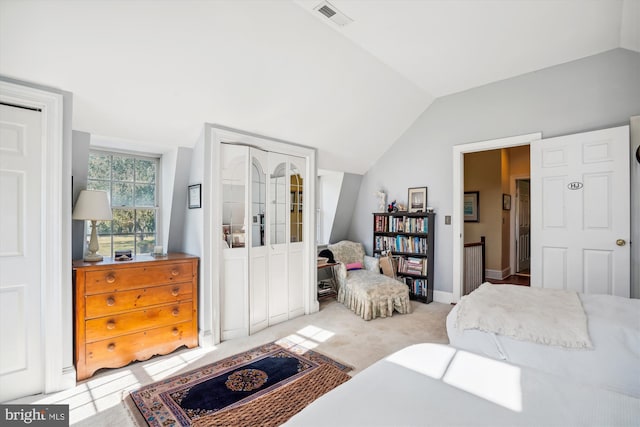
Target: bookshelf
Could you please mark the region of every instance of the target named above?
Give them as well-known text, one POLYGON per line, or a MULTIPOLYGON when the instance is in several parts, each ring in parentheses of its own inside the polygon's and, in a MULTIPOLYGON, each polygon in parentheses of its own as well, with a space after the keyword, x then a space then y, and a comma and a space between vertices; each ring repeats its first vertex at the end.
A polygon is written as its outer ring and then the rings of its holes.
POLYGON ((419 213, 395 212, 391 213, 373 213, 373 250, 374 256, 381 256, 389 251, 397 261, 397 278, 407 284, 411 299, 427 303, 433 302, 433 265, 434 249, 435 213, 419 213))

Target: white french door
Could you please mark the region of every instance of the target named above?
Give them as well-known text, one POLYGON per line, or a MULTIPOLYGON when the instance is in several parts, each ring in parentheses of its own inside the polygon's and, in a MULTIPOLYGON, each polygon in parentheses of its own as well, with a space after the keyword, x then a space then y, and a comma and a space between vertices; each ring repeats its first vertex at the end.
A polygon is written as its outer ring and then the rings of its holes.
POLYGON ((267 233, 269 237, 268 244, 268 274, 269 326, 294 317, 304 314, 304 233, 304 194, 306 171, 305 160, 297 157, 269 152, 268 156, 269 164, 268 193, 267 233))
POLYGON ((221 339, 225 340, 248 335, 249 327, 248 299, 249 289, 249 265, 246 230, 248 197, 247 185, 249 173, 248 163, 249 155, 249 147, 223 143, 221 150, 222 208, 223 249, 222 254, 223 260, 220 273, 221 281, 221 299, 224 303, 221 313, 221 339))
POLYGON ((531 160, 532 248, 531 261, 532 285, 547 288, 569 289, 589 294, 609 294, 630 297, 630 192, 629 169, 629 126, 615 128, 535 141, 531 146, 531 160))
POLYGON ((250 169, 250 209, 249 222, 251 231, 249 239, 249 333, 252 334, 267 327, 269 319, 268 281, 268 251, 266 229, 267 203, 267 185, 268 165, 267 152, 251 147, 249 151, 251 160, 250 169))
POLYGON ((303 196, 305 169, 304 159, 277 153, 269 152, 243 145, 221 144, 222 226, 223 243, 220 292, 223 305, 221 316, 221 339, 225 340, 247 335, 305 313, 304 275, 303 196))
POLYGON ((277 324, 288 319, 288 289, 289 277, 288 252, 288 241, 291 233, 288 226, 290 219, 290 206, 292 205, 288 170, 288 156, 276 153, 268 152, 268 159, 269 163, 268 208, 267 221, 268 225, 269 277, 268 294, 269 325, 277 324))
POLYGON ((42 140, 42 112, 4 105, 0 106, 0 216, 0 401, 6 401, 19 397, 42 392, 44 388, 43 330, 41 325, 42 265, 41 251, 42 199, 44 193, 42 187, 43 153, 42 140))
POLYGON ((304 314, 304 288, 302 285, 303 281, 304 245, 303 227, 304 221, 304 181, 306 174, 305 159, 291 156, 289 156, 289 168, 290 176, 289 178, 291 199, 295 202, 288 210, 290 212, 288 260, 289 270, 288 274, 289 290, 288 289, 289 319, 304 314))

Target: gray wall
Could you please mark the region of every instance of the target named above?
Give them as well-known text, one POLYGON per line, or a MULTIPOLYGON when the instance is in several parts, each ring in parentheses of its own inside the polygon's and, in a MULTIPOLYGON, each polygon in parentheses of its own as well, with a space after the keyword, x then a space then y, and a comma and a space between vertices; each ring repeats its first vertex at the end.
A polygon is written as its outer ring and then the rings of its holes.
MULTIPOLYGON (((362 179, 362 175, 353 174, 349 173, 345 173, 343 177, 342 183, 332 227, 329 242, 335 243, 341 240, 348 239, 349 235, 349 231, 362 179)), ((373 219, 369 218, 371 226, 373 219)))
MULTIPOLYGON (((434 207, 436 212, 434 275, 435 290, 452 292, 452 226, 444 224, 444 216, 452 214, 452 147, 456 145, 542 131, 544 138, 628 124, 630 116, 640 114, 640 53, 621 49, 616 49, 596 55, 437 99, 363 177, 348 238, 365 243, 367 252, 371 254, 371 213, 378 207, 373 192, 381 187, 387 190, 387 200, 406 201, 408 187, 428 186, 428 205, 434 207)), ((640 189, 634 185, 631 191, 636 192, 640 189)))
MULTIPOLYGON (((91 136, 89 133, 74 130, 72 134, 72 166, 73 188, 73 205, 75 206, 79 193, 87 187, 89 153, 91 136)), ((72 221, 72 259, 76 260, 84 257, 85 236, 84 221, 77 221, 72 221)))
POLYGON ((187 207, 188 188, 190 176, 190 171, 193 151, 191 148, 179 147, 177 151, 175 169, 175 174, 171 207, 170 214, 170 224, 168 236, 167 252, 183 252, 183 237, 187 207))

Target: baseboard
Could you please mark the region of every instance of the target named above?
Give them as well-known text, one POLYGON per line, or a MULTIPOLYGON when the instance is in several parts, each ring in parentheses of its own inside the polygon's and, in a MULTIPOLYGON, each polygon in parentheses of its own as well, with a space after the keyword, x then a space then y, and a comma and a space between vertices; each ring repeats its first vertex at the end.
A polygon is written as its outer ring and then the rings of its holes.
POLYGON ((208 347, 212 347, 215 345, 214 340, 213 333, 212 335, 210 331, 204 331, 200 330, 199 333, 199 346, 204 348, 208 347))
POLYGON ((71 366, 63 368, 62 373, 60 385, 60 390, 64 390, 72 388, 76 386, 76 370, 74 366, 71 366))
POLYGON ((310 314, 315 313, 319 311, 319 301, 315 300, 311 304, 309 312, 304 314, 310 314))
POLYGON ((435 302, 450 304, 453 302, 453 293, 449 292, 434 290, 433 294, 433 298, 435 302))
POLYGON ((509 276, 510 274, 510 268, 506 268, 502 270, 499 270, 485 269, 485 275, 486 279, 489 279, 502 280, 509 276))

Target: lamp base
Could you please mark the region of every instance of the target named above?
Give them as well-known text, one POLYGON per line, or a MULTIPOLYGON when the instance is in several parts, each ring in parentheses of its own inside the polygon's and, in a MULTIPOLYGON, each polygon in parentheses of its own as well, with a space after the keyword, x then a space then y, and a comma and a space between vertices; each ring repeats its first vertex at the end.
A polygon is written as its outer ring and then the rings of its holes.
POLYGON ((97 262, 103 260, 103 256, 97 253, 99 249, 99 245, 97 237, 96 228, 96 220, 91 220, 92 230, 89 244, 88 249, 88 253, 84 257, 84 261, 89 262, 97 262))
POLYGON ((99 254, 88 254, 84 256, 84 261, 89 262, 96 262, 103 261, 103 256, 99 254))

